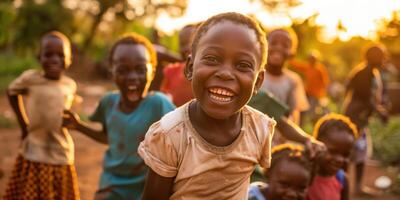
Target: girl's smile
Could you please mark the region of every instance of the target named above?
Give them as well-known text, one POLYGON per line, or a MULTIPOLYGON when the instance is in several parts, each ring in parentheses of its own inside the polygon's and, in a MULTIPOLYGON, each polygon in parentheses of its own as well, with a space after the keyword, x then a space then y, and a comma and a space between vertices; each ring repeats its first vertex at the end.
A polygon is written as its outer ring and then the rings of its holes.
POLYGON ((146 48, 142 45, 137 44, 133 45, 121 44, 116 47, 113 57, 113 64, 115 81, 121 93, 121 103, 126 107, 130 108, 126 110, 130 110, 138 105, 144 96, 146 96, 149 86, 153 77, 153 68, 150 62, 150 57, 148 52, 146 48))
POLYGON ((200 103, 201 108, 211 117, 218 119, 226 119, 239 111, 248 102, 252 95, 254 90, 257 89, 262 82, 263 74, 260 68, 261 53, 258 41, 254 32, 243 25, 236 24, 228 21, 222 21, 215 25, 209 30, 204 35, 199 41, 195 55, 188 60, 189 76, 192 80, 193 91, 196 98, 200 103))

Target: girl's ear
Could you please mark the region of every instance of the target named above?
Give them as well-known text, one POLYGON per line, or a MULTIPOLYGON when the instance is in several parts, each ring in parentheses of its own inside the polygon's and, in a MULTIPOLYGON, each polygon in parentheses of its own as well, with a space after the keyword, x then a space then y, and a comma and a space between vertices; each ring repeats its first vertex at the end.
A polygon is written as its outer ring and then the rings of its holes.
POLYGON ((187 80, 191 81, 193 77, 193 59, 191 54, 187 56, 186 65, 184 71, 185 76, 187 79, 187 80))
POLYGON ((253 95, 257 94, 264 80, 265 70, 263 69, 264 70, 260 70, 258 73, 255 85, 253 94, 255 94, 253 95))

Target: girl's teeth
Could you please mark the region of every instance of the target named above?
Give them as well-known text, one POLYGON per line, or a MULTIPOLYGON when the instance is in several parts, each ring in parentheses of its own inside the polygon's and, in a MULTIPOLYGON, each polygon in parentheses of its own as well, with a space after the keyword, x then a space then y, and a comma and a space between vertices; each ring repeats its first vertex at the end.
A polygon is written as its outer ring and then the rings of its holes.
POLYGON ((231 97, 219 97, 211 94, 210 97, 215 100, 223 102, 227 102, 231 101, 231 97))
POLYGON ((131 90, 136 90, 138 88, 135 86, 128 86, 128 89, 131 90))
POLYGON ((234 96, 234 94, 227 90, 218 88, 213 88, 209 90, 211 93, 217 94, 225 96, 229 96, 230 97, 234 96))

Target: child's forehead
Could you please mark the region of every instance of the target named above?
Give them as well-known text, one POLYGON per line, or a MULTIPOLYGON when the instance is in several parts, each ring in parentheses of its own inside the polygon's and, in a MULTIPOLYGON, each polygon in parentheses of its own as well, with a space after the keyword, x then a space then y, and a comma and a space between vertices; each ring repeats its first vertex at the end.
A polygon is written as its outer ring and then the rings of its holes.
POLYGON ((290 35, 287 31, 283 30, 275 30, 271 32, 268 36, 268 41, 270 41, 274 39, 284 39, 290 42, 292 42, 292 39, 290 35))
MULTIPOLYGON (((284 172, 288 170, 291 170, 304 169, 308 171, 308 169, 304 166, 302 164, 301 165, 299 160, 294 160, 294 158, 287 157, 283 157, 278 161, 273 169, 275 172, 284 170, 282 171, 284 172)), ((277 175, 279 176, 279 173, 269 173, 272 175, 276 174, 277 175)))
POLYGON ((42 37, 41 44, 41 48, 47 47, 49 45, 59 45, 66 46, 64 40, 58 37, 54 36, 48 36, 43 38, 42 37))
POLYGON ((135 56, 133 55, 145 56, 149 55, 149 51, 147 49, 143 44, 125 43, 121 43, 116 46, 115 49, 113 56, 120 55, 131 54, 129 55, 135 56))
POLYGON ((213 43, 217 41, 226 40, 230 39, 233 37, 237 37, 236 40, 231 40, 234 41, 239 42, 239 40, 250 44, 258 50, 260 45, 257 39, 257 36, 254 30, 245 25, 233 22, 227 20, 223 20, 210 25, 209 29, 202 36, 199 41, 199 44, 209 43, 213 43))

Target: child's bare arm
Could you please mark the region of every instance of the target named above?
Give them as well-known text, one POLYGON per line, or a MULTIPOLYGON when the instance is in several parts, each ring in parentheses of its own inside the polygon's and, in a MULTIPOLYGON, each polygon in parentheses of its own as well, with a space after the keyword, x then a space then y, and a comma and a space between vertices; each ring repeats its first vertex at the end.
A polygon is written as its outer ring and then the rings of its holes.
POLYGON ((7 92, 7 96, 10 104, 13 110, 16 115, 17 119, 22 131, 22 139, 23 139, 27 136, 28 132, 27 128, 29 124, 29 120, 26 114, 24 104, 22 95, 27 93, 27 90, 24 90, 14 91, 12 95, 8 89, 7 92))
POLYGON ((64 110, 63 121, 63 126, 72 129, 78 130, 78 131, 83 133, 87 136, 99 142, 104 144, 108 144, 108 140, 105 126, 103 123, 103 130, 97 130, 92 128, 79 119, 81 118, 76 114, 68 110, 64 110))
POLYGON ((311 158, 314 158, 317 154, 326 150, 326 148, 324 144, 314 139, 300 128, 299 126, 285 117, 281 117, 281 118, 277 120, 277 127, 282 134, 286 139, 298 142, 304 144, 306 148, 309 152, 311 158))
POLYGON ((175 177, 167 178, 169 177, 164 177, 159 175, 151 169, 150 168, 147 176, 143 194, 142 199, 143 200, 151 200, 155 199, 160 200, 168 200, 171 194, 174 178, 175 177))
POLYGON ((344 182, 342 191, 341 192, 341 200, 348 200, 349 198, 349 185, 347 174, 346 174, 344 178, 344 182))

